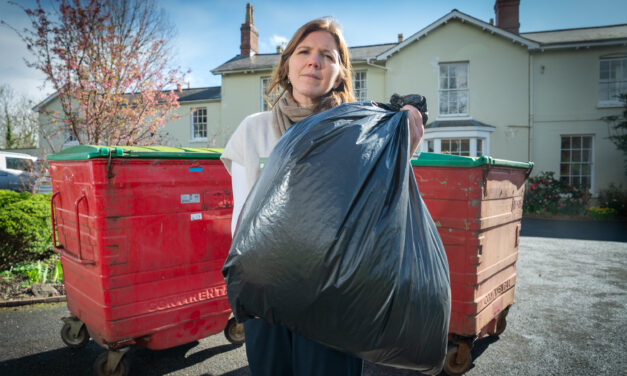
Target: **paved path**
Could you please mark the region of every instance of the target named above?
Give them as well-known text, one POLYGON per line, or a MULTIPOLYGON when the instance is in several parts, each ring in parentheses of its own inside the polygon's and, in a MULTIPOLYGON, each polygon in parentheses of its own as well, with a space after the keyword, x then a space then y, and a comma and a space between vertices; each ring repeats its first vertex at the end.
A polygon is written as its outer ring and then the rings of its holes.
MULTIPOLYGON (((489 337, 477 341, 473 350, 473 365, 467 376, 546 375, 623 375, 627 367, 624 335, 627 331, 627 243, 535 237, 522 237, 520 243, 515 303, 509 313, 507 330, 498 338, 489 337)), ((83 350, 72 351, 63 344, 58 333, 61 327, 60 318, 68 313, 63 303, 16 308, 0 309, 0 375, 43 375, 50 376, 91 375, 91 365, 102 349, 91 341, 83 350)), ((243 346, 237 347, 229 344, 221 334, 194 343, 162 351, 134 349, 129 354, 135 375, 217 375, 240 376, 249 375, 243 346)), ((398 370, 366 364, 364 376, 382 376, 419 375, 415 372, 398 370)))

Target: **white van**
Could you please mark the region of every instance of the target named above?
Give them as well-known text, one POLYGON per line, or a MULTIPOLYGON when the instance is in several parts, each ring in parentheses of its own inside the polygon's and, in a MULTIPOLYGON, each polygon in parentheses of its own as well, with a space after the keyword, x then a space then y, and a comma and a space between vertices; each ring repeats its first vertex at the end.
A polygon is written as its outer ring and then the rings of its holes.
POLYGON ((51 191, 50 182, 45 169, 43 161, 31 155, 21 153, 7 152, 0 152, 0 189, 6 189, 20 192, 27 191, 38 193, 47 193, 51 191))

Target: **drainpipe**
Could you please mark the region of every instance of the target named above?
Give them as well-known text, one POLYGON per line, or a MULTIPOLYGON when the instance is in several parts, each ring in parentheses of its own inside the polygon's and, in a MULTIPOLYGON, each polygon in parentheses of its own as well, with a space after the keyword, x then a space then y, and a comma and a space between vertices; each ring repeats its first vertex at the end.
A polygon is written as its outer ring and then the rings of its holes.
POLYGON ((529 120, 528 143, 528 160, 532 162, 532 150, 533 134, 534 116, 533 93, 534 70, 533 67, 533 55, 531 52, 529 55, 529 94, 528 98, 529 102, 529 120))

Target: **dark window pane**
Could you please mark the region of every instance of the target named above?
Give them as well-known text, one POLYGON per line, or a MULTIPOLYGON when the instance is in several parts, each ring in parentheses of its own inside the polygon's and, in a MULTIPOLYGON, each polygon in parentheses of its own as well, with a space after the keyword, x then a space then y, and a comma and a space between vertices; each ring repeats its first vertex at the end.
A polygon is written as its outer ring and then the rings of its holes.
POLYGON ((581 173, 581 165, 579 164, 572 164, 571 167, 571 172, 573 176, 582 174, 581 173))
POLYGON ((450 152, 450 144, 449 140, 442 140, 441 143, 441 153, 445 154, 449 154, 450 152))
POLYGON ((590 162, 591 160, 591 150, 583 150, 582 153, 582 157, 581 161, 584 162, 590 162))
POLYGON ((600 78, 601 80, 605 80, 609 79, 609 61, 601 61, 600 66, 600 78))
POLYGON ((591 181, 589 176, 586 176, 581 178, 581 186, 587 188, 591 187, 590 186, 590 181, 591 181))
POLYGON ((470 145, 469 147, 470 140, 468 139, 462 139, 461 142, 461 150, 465 152, 468 152, 470 149, 470 145))
POLYGON ((440 98, 439 109, 440 113, 444 114, 448 114, 448 92, 441 92, 440 94, 440 98))
POLYGON ((581 148, 581 137, 577 136, 573 136, 572 139, 572 149, 576 149, 581 148))
POLYGON ((562 137, 561 140, 561 149, 569 149, 570 147, 570 137, 562 137))
POLYGON ((563 150, 561 153, 561 161, 562 163, 566 162, 570 162, 570 151, 568 150, 563 150))
POLYGON ((585 148, 590 149, 592 145, 592 137, 583 137, 583 148, 585 148))
POLYGON ((560 165, 560 176, 569 175, 569 164, 563 163, 561 164, 560 165))
POLYGON ((573 150, 571 155, 572 157, 572 161, 575 162, 580 162, 581 160, 581 151, 579 150, 573 150))
POLYGON ((585 175, 589 176, 591 171, 591 165, 589 164, 582 164, 582 170, 581 168, 582 174, 583 175, 585 175))
POLYGON ((459 141, 457 140, 451 140, 451 152, 456 154, 458 152, 459 148, 459 141))

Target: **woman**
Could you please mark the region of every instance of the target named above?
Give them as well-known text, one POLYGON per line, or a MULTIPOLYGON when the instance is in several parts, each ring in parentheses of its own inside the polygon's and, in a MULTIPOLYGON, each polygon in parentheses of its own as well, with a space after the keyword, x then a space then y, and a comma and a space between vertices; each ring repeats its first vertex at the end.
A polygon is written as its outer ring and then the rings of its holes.
MULTIPOLYGON (((351 66, 347 47, 339 27, 332 19, 317 19, 307 23, 298 30, 287 45, 273 74, 269 92, 280 88, 281 92, 271 111, 253 114, 244 119, 227 144, 221 158, 232 177, 234 204, 232 227, 234 233, 241 209, 249 193, 260 174, 262 161, 269 156, 279 139, 291 125, 315 113, 327 110, 343 103, 354 101, 352 93, 351 66)), ((283 326, 270 324, 260 319, 245 321, 246 349, 250 369, 253 375, 361 375, 363 362, 354 356, 331 349, 293 333, 283 326)), ((424 131, 420 112, 412 106, 406 106, 401 109, 409 111, 410 135, 410 155, 416 150, 424 131)))

